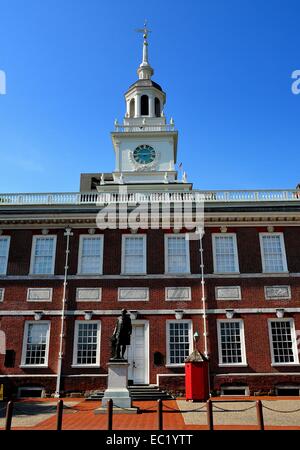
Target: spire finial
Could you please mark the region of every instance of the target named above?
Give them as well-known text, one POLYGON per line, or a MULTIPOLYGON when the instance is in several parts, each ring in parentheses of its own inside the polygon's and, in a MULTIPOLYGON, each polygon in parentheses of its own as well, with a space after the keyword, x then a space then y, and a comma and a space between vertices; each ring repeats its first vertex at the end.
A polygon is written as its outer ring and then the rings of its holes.
POLYGON ((144 27, 140 29, 136 29, 136 32, 142 33, 143 35, 143 55, 142 62, 139 67, 138 72, 140 78, 147 78, 149 79, 153 73, 153 70, 150 65, 148 59, 148 36, 151 31, 147 27, 147 20, 145 19, 144 23, 144 27), (146 68, 148 70, 142 70, 146 68))

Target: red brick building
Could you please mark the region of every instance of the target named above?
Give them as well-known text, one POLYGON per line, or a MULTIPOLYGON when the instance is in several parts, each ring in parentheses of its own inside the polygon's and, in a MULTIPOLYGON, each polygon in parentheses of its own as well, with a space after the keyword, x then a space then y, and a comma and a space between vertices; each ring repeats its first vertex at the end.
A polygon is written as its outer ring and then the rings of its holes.
POLYGON ((198 349, 209 355, 211 390, 226 393, 280 392, 287 387, 299 393, 300 379, 297 332, 300 327, 300 198, 298 190, 258 191, 194 191, 184 172, 181 181, 175 168, 177 153, 177 133, 172 119, 167 123, 163 111, 166 96, 161 87, 151 79, 153 71, 147 60, 147 30, 144 35, 143 60, 138 69, 139 79, 125 92, 126 112, 122 125, 116 122, 112 138, 116 159, 115 171, 111 173, 82 174, 80 193, 0 194, 0 334, 2 352, 0 356, 0 384, 4 384, 6 393, 15 393, 25 388, 56 393, 105 389, 107 381, 107 363, 110 356, 110 339, 116 318, 124 307, 130 312, 133 324, 132 345, 128 348, 129 378, 133 384, 154 384, 175 391, 184 389, 184 361, 193 348, 193 335, 199 333, 198 349), (178 224, 178 205, 189 204, 195 220, 198 194, 204 198, 204 235, 202 239, 187 239, 187 226, 178 224), (156 212, 154 223, 143 213, 156 212), (129 218, 124 219, 125 206, 129 212, 129 218), (142 204, 144 209, 140 215, 136 213, 142 204))

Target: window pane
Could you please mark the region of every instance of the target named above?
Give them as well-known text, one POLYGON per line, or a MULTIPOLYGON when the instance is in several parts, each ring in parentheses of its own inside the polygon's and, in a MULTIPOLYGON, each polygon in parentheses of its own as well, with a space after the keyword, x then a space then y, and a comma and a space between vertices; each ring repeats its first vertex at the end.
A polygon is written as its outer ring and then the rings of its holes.
POLYGON ((187 262, 187 246, 185 237, 180 236, 176 237, 167 237, 167 247, 168 245, 167 251, 168 265, 167 272, 172 273, 185 273, 188 271, 187 262))
POLYGON ((237 258, 235 245, 235 241, 233 236, 215 236, 215 256, 216 260, 215 262, 216 272, 226 273, 231 272, 238 272, 237 261, 236 263, 237 258))
POLYGON ((182 323, 169 323, 169 344, 170 364, 182 364, 188 356, 190 351, 189 334, 189 323, 182 323))
POLYGON ((124 273, 143 273, 145 264, 144 263, 145 258, 144 249, 144 237, 125 237, 124 246, 124 273))
POLYGON ((81 247, 81 254, 80 256, 81 260, 80 269, 80 273, 85 273, 89 274, 94 273, 101 273, 102 244, 102 237, 83 237, 81 247))
POLYGON ((262 237, 262 244, 264 261, 265 265, 264 270, 267 272, 283 272, 285 269, 284 265, 282 248, 280 235, 266 235, 262 237))
POLYGON ((33 257, 33 265, 32 274, 51 274, 53 270, 52 265, 53 267, 54 249, 54 237, 39 237, 41 238, 36 238, 35 243, 33 257))
POLYGON ((0 240, 0 274, 6 274, 7 264, 7 258, 9 242, 9 238, 3 237, 0 240))
POLYGON ((28 327, 25 364, 32 365, 44 365, 46 362, 47 340, 47 336, 49 328, 49 324, 29 324, 28 327))
POLYGON ((97 354, 98 350, 97 346, 98 328, 98 323, 79 323, 78 326, 77 351, 76 358, 76 364, 80 364, 84 365, 95 364, 97 363, 97 354))
POLYGON ((237 364, 243 362, 242 357, 242 350, 241 331, 239 322, 221 322, 219 332, 220 330, 219 341, 220 339, 221 359, 222 364, 237 364))
POLYGON ((272 321, 271 324, 272 344, 273 348, 274 360, 275 363, 291 363, 295 362, 293 347, 291 325, 290 321, 272 321))

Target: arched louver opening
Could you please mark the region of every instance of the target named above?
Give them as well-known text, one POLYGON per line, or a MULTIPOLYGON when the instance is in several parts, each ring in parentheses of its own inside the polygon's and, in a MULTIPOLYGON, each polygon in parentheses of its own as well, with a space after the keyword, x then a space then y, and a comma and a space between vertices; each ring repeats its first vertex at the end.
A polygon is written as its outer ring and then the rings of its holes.
POLYGON ((129 114, 132 119, 135 115, 135 99, 133 99, 135 98, 131 99, 129 107, 129 114))
POLYGON ((141 115, 144 116, 148 116, 149 114, 149 100, 147 95, 142 95, 141 98, 141 115))
POLYGON ((155 117, 159 117, 161 116, 161 112, 160 101, 156 96, 155 99, 155 117))

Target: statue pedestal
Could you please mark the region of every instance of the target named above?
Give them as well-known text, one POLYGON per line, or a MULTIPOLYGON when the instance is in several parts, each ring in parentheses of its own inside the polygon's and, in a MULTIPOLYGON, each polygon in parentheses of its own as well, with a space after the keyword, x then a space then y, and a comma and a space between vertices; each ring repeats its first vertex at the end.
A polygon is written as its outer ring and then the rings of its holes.
POLYGON ((136 413, 138 410, 138 408, 132 408, 132 402, 128 388, 128 371, 129 363, 125 360, 110 360, 108 364, 108 386, 104 393, 102 401, 102 405, 100 409, 95 410, 95 414, 100 413, 107 412, 107 403, 109 399, 113 399, 113 410, 115 414, 116 412, 123 413, 136 413))

